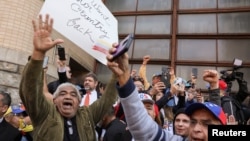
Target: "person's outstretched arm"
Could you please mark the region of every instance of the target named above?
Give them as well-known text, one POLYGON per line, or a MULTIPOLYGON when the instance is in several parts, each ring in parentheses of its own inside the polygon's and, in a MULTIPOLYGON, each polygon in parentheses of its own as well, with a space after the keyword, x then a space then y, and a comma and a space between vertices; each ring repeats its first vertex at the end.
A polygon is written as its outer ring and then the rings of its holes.
POLYGON ((47 99, 48 100, 52 102, 53 102, 53 95, 49 92, 47 84, 47 77, 46 72, 47 74, 47 68, 44 68, 44 73, 43 86, 43 92, 45 96, 47 99))
POLYGON ((45 57, 46 52, 55 46, 55 44, 61 43, 64 41, 60 39, 52 40, 51 35, 52 30, 53 26, 53 19, 51 19, 47 14, 45 20, 43 19, 42 15, 39 15, 38 23, 37 23, 33 20, 32 22, 34 31, 33 42, 33 46, 34 46, 30 61, 28 62, 23 71, 19 91, 20 97, 32 121, 33 125, 38 125, 41 120, 45 120, 47 117, 49 110, 49 101, 47 101, 43 93, 44 73, 43 67, 42 66, 44 57, 45 57), (41 109, 43 109, 43 112, 41 112, 41 109), (39 121, 36 119, 40 119, 39 121))
POLYGON ((209 101, 214 103, 220 106, 221 106, 221 101, 219 93, 219 75, 217 71, 215 70, 205 70, 203 74, 203 80, 209 83, 210 84, 209 97, 209 101))
POLYGON ((150 59, 150 57, 151 56, 147 55, 143 57, 143 62, 140 67, 139 71, 139 75, 142 79, 143 77, 145 90, 148 90, 150 86, 150 82, 149 84, 146 74, 146 69, 147 63, 150 59))
POLYGON ((134 140, 142 140, 140 141, 148 140, 152 141, 157 140, 157 141, 162 140, 166 140, 181 141, 183 137, 173 135, 169 132, 163 130, 148 114, 143 104, 139 98, 137 89, 136 88, 130 76, 129 66, 128 59, 128 54, 126 53, 119 57, 114 61, 109 61, 113 58, 112 53, 116 51, 116 47, 115 49, 116 44, 114 44, 113 48, 111 48, 109 53, 111 53, 107 55, 107 61, 108 59, 107 65, 109 68, 114 74, 115 75, 118 82, 118 87, 117 85, 118 92, 121 102, 123 106, 124 112, 129 130, 133 136, 134 140))

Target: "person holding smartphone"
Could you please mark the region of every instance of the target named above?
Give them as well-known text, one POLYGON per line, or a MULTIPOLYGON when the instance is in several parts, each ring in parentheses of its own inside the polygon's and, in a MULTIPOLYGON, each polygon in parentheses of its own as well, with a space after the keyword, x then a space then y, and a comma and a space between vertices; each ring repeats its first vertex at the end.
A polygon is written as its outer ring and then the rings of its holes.
MULTIPOLYGON (((138 96, 138 92, 132 80, 130 75, 129 62, 129 57, 127 53, 123 54, 122 56, 117 58, 116 60, 112 61, 113 54, 116 50, 116 43, 112 46, 114 47, 109 50, 109 54, 107 56, 107 65, 109 69, 113 72, 117 80, 116 86, 121 102, 124 107, 124 111, 128 127, 135 141, 136 140, 153 140, 176 141, 201 140, 208 141, 208 125, 226 125, 226 118, 225 114, 220 106, 211 102, 200 103, 196 103, 192 104, 185 109, 185 113, 189 116, 191 120, 190 125, 190 131, 188 135, 189 138, 184 138, 180 136, 174 135, 168 131, 161 128, 158 124, 154 122, 148 114, 138 96)), ((210 83, 212 89, 218 89, 218 85, 217 70, 206 70, 203 75, 204 80, 210 83)))
POLYGON ((53 94, 58 86, 63 83, 68 82, 70 82, 72 75, 70 67, 66 65, 66 60, 62 59, 64 60, 61 60, 59 54, 57 57, 57 70, 59 79, 51 82, 47 85, 49 93, 53 94))

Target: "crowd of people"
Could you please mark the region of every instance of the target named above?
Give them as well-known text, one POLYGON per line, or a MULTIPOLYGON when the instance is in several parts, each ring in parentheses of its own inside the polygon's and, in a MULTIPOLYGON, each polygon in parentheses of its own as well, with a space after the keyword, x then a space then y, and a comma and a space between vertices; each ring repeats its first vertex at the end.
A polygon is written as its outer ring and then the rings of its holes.
POLYGON ((18 105, 11 105, 11 98, 9 94, 5 92, 0 92, 0 140, 15 141, 126 141, 179 141, 208 140, 208 125, 247 125, 250 121, 250 116, 249 94, 246 81, 242 78, 236 78, 239 85, 239 90, 237 94, 232 95, 227 92, 228 87, 226 81, 222 80, 217 70, 203 70, 203 80, 209 83, 208 94, 208 98, 196 87, 197 79, 193 74, 188 82, 180 76, 176 76, 174 68, 169 68, 168 73, 168 77, 164 79, 163 73, 152 75, 151 81, 147 78, 146 71, 147 64, 150 59, 149 55, 143 56, 143 61, 139 70, 129 70, 129 57, 126 52, 112 62, 112 54, 116 51, 117 43, 114 43, 107 56, 107 66, 112 73, 112 76, 107 84, 101 86, 95 74, 91 72, 85 75, 82 84, 76 84, 71 81, 71 71, 65 60, 57 59, 58 80, 48 83, 46 77, 47 68, 42 67, 43 61, 47 51, 53 48, 55 45, 63 43, 63 39, 58 39, 52 40, 51 35, 53 27, 53 19, 47 14, 45 18, 40 14, 38 21, 32 21, 34 31, 33 42, 33 51, 23 72, 20 84, 19 92, 22 103, 18 105))

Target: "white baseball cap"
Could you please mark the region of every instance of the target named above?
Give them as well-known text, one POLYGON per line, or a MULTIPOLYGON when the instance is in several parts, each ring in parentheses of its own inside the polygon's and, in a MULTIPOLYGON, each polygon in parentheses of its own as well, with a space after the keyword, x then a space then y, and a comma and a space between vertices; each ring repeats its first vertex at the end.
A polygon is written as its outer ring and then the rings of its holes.
POLYGON ((146 102, 149 103, 154 104, 154 100, 152 98, 149 94, 141 93, 138 94, 138 95, 142 102, 146 102))

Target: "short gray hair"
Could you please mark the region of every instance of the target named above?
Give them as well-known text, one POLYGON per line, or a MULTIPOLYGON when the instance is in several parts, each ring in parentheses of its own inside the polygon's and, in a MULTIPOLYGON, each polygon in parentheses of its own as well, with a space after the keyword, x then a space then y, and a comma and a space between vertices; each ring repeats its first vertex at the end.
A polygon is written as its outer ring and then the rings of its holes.
POLYGON ((81 101, 81 97, 82 98, 78 88, 76 87, 77 86, 71 83, 67 82, 65 83, 63 83, 58 86, 56 90, 53 94, 53 98, 59 97, 58 96, 60 91, 59 90, 64 87, 69 86, 73 88, 74 88, 77 93, 77 98, 78 96, 79 101, 81 101))

